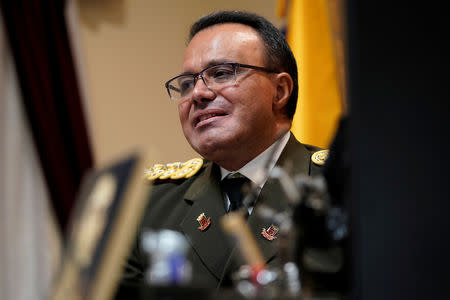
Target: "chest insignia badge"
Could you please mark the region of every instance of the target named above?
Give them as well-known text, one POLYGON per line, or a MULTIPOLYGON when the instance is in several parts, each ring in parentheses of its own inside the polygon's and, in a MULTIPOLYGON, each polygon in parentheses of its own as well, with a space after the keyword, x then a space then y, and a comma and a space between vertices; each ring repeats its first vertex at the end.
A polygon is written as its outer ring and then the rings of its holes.
POLYGON ((278 233, 279 229, 278 227, 272 224, 268 229, 263 228, 261 233, 267 240, 271 241, 277 238, 276 235, 278 233))
POLYGON ((199 230, 204 231, 208 228, 211 222, 211 221, 210 217, 207 218, 205 214, 206 213, 201 213, 197 218, 198 223, 199 221, 200 226, 198 228, 199 230))

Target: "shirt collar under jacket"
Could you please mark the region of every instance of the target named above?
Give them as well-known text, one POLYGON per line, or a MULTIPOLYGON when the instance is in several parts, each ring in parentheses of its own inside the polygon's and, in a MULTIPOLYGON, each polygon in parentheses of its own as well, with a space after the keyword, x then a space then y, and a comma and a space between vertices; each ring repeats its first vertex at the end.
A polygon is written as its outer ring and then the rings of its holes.
POLYGON ((281 138, 276 141, 269 147, 264 151, 237 171, 232 172, 220 167, 221 173, 221 181, 229 174, 238 172, 250 179, 254 183, 255 183, 261 190, 268 178, 270 172, 275 165, 283 150, 288 142, 290 136, 290 132, 288 130, 281 138), (268 172, 266 172, 266 166, 269 159, 271 160, 268 165, 268 172), (276 151, 275 152, 271 158, 272 151, 276 151))

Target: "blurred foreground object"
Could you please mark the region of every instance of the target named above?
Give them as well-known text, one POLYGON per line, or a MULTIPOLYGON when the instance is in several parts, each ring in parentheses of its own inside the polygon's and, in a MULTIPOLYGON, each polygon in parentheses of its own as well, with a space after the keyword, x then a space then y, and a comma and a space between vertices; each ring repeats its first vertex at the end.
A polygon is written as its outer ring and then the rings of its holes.
POLYGON ((149 230, 143 233, 142 240, 143 249, 149 256, 150 266, 147 271, 146 276, 147 282, 151 285, 163 285, 167 286, 176 285, 187 285, 190 283, 192 273, 190 261, 186 257, 186 253, 189 247, 190 247, 184 235, 178 232, 165 229, 167 230, 153 231, 149 230))
MULTIPOLYGON (((245 219, 246 214, 239 212, 233 212, 226 215, 221 219, 221 224, 225 231, 233 237, 237 242, 237 247, 245 262, 232 276, 232 280, 236 291, 241 295, 248 299, 293 299, 300 296, 300 283, 298 269, 295 263, 289 261, 284 263, 279 267, 266 266, 264 258, 254 239, 245 219)), ((263 229, 268 239, 275 239, 279 229, 272 225, 267 231, 263 229)), ((283 230, 280 234, 286 234, 283 230)), ((282 251, 281 245, 279 250, 282 251)))
POLYGON ((151 185, 144 185, 142 174, 145 159, 139 154, 133 154, 101 169, 92 171, 84 179, 82 187, 78 196, 77 207, 72 217, 69 237, 64 249, 63 260, 58 278, 53 290, 52 299, 82 300, 107 300, 111 298, 115 291, 126 256, 130 248, 142 214, 151 185))

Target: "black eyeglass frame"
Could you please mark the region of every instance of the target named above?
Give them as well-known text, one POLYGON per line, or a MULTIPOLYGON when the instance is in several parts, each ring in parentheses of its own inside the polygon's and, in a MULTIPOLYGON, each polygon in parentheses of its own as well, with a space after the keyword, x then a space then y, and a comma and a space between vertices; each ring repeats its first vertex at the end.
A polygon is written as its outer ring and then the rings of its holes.
POLYGON ((233 62, 226 62, 224 63, 220 63, 215 65, 209 66, 206 68, 197 73, 193 74, 181 74, 172 78, 165 83, 165 86, 169 95, 170 99, 173 99, 170 92, 170 82, 180 77, 187 76, 191 75, 194 79, 194 85, 195 85, 198 79, 198 77, 200 77, 205 85, 208 86, 203 76, 203 73, 208 70, 212 68, 225 65, 229 65, 233 66, 233 69, 236 74, 237 68, 246 68, 258 70, 270 73, 279 73, 281 72, 275 70, 263 67, 233 62))

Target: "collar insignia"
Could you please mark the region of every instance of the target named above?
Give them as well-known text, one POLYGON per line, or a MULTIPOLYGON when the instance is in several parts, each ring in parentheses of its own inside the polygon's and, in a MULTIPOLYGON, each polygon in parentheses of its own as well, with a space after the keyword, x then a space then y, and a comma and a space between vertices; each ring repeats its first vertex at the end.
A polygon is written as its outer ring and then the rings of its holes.
POLYGON ((261 233, 267 240, 271 241, 277 238, 276 235, 278 233, 279 229, 278 227, 272 224, 268 229, 263 228, 261 233))
POLYGON ((204 213, 201 213, 197 218, 198 223, 199 221, 200 226, 198 228, 199 230, 204 231, 208 228, 211 222, 210 217, 208 217, 208 219, 204 213))

